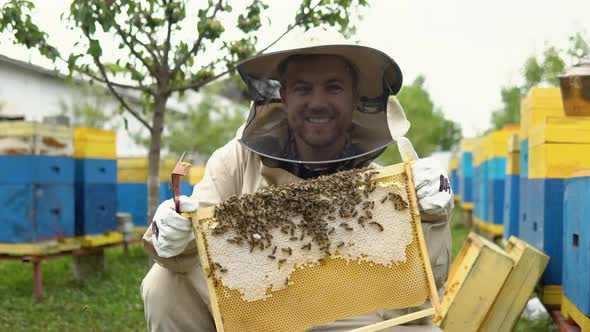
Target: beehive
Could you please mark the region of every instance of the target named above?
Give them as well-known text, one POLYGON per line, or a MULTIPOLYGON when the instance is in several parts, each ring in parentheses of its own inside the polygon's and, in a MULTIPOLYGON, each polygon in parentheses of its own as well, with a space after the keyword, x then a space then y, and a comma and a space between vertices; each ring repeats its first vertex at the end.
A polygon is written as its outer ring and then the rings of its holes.
MULTIPOLYGON (((410 166, 401 164, 373 171, 368 171, 358 176, 374 175, 362 185, 345 186, 336 192, 363 198, 355 201, 356 206, 343 207, 343 197, 326 188, 339 187, 337 175, 308 181, 295 185, 263 189, 253 196, 242 196, 239 200, 234 198, 220 206, 199 210, 192 217, 202 267, 208 275, 207 281, 213 314, 218 331, 302 331, 317 325, 379 309, 398 309, 418 306, 430 299, 434 306, 438 307, 438 299, 420 224, 410 166), (226 210, 229 202, 240 207, 240 216, 246 216, 254 208, 260 209, 258 213, 275 213, 274 209, 263 208, 270 200, 277 206, 287 206, 288 219, 281 221, 281 217, 269 218, 265 225, 278 225, 270 228, 259 226, 262 221, 256 220, 245 223, 237 216, 228 219, 226 210), (292 211, 316 211, 326 217, 321 220, 303 218, 292 211), (249 235, 243 238, 244 224, 249 233, 253 228, 273 237, 249 235), (361 217, 352 212, 352 208, 364 216, 372 210, 371 218, 361 221, 361 217), (229 219, 236 226, 227 230, 229 219), (295 191, 306 195, 292 197, 295 191), (308 207, 302 209, 301 204, 313 204, 308 207)), ((413 319, 433 314, 433 309, 426 309, 413 319)))
POLYGON ((509 137, 518 132, 520 126, 514 125, 508 125, 503 128, 492 132, 486 136, 484 146, 488 173, 487 178, 487 183, 484 184, 488 193, 487 197, 488 201, 486 206, 488 210, 487 215, 488 218, 483 222, 487 224, 482 226, 495 236, 501 236, 503 232, 503 216, 504 196, 506 175, 507 151, 507 142, 509 137))
POLYGON ((41 155, 71 157, 74 151, 73 142, 73 133, 70 127, 41 123, 22 121, 4 121, 0 123, 0 155, 41 155))
POLYGON ((475 140, 474 138, 464 138, 461 142, 461 150, 459 172, 458 171, 459 181, 460 204, 463 209, 470 211, 473 209, 473 183, 474 179, 473 152, 475 140))
POLYGON ((459 157, 454 153, 449 160, 449 178, 451 186, 455 201, 460 201, 460 193, 459 170, 459 165, 460 161, 459 157))
POLYGON ((542 279, 544 286, 553 286, 554 291, 547 290, 544 294, 548 294, 547 300, 541 299, 547 305, 557 306, 562 298, 558 290, 562 283, 563 247, 564 215, 564 195, 566 179, 573 173, 581 169, 590 168, 590 117, 546 117, 530 128, 529 139, 529 172, 527 182, 527 189, 526 218, 520 226, 520 235, 523 239, 552 257, 542 279), (551 303, 549 299, 556 299, 551 303))
POLYGON ((434 318, 434 322, 447 332, 472 332, 479 331, 493 305, 496 298, 512 269, 514 264, 513 260, 496 245, 474 233, 470 233, 454 261, 450 270, 444 297, 441 306, 441 310, 434 318))
POLYGON ((508 140, 508 151, 506 167, 506 175, 504 195, 503 238, 507 240, 512 236, 518 236, 519 221, 518 223, 519 214, 520 168, 520 145, 517 134, 513 134, 508 140))
POLYGON ((90 158, 95 159, 116 159, 116 131, 110 130, 105 130, 96 128, 76 127, 74 130, 74 158, 79 159, 86 159, 90 158))

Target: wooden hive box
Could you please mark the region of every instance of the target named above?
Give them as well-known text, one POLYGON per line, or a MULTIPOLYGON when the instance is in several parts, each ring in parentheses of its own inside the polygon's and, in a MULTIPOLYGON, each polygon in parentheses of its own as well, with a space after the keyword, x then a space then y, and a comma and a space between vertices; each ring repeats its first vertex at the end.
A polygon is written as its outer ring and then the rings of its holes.
POLYGON ((507 332, 512 331, 527 303, 538 281, 546 267, 549 260, 548 256, 516 237, 513 236, 509 238, 508 243, 505 248, 506 254, 514 260, 514 266, 506 280, 492 307, 486 317, 479 331, 500 332, 506 331, 507 332))
POLYGON ((74 152, 72 128, 65 126, 41 123, 22 121, 4 121, 0 123, 0 155, 41 155, 71 157, 74 152))
POLYGON ((441 311, 434 317, 434 322, 447 332, 457 331, 462 332, 478 331, 480 327, 484 322, 488 313, 493 306, 497 295, 501 290, 514 265, 513 259, 503 251, 498 246, 474 233, 470 233, 460 251, 452 264, 447 282, 446 290, 441 305, 441 311))
MULTIPOLYGON (((380 309, 394 309, 411 308, 426 303, 428 298, 437 309, 438 298, 422 232, 410 165, 401 164, 361 173, 344 172, 284 186, 263 188, 256 193, 229 199, 219 206, 198 210, 192 217, 201 265, 207 275, 207 284, 217 331, 304 331, 314 326, 380 309), (320 214, 307 215, 312 210, 320 214), (261 233, 251 234, 252 228, 261 233)), ((433 314, 435 309, 429 308, 363 328, 362 331, 374 331, 433 314)))

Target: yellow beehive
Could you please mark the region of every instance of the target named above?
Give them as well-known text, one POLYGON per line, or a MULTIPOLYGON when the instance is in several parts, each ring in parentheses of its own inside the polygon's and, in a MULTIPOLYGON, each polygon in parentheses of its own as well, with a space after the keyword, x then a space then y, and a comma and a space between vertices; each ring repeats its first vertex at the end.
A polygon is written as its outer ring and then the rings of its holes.
POLYGON ((481 163, 487 160, 487 156, 485 146, 485 136, 481 137, 479 137, 475 139, 474 138, 473 147, 473 165, 474 167, 478 167, 481 163))
POLYGON ((73 145, 73 134, 72 127, 50 124, 22 121, 0 121, 0 154, 5 155, 40 155, 61 156, 72 157, 74 150, 73 145))
POLYGON ((514 266, 497 297, 492 307, 478 331, 500 332, 504 331, 508 332, 513 330, 537 283, 548 263, 549 257, 540 251, 523 241, 512 236, 509 240, 505 248, 506 254, 512 258, 514 262, 514 266))
POLYGON ((539 88, 535 87, 530 90, 526 97, 522 99, 520 111, 521 125, 519 136, 520 141, 521 141, 529 137, 529 131, 532 126, 541 121, 548 116, 561 117, 565 116, 563 105, 561 98, 561 93, 559 88, 539 88))
MULTIPOLYGON (((117 174, 119 183, 147 183, 148 175, 148 159, 143 157, 134 157, 132 158, 119 158, 117 162, 117 174)), ((173 158, 166 158, 160 161, 159 176, 159 182, 165 182, 170 181, 172 175, 170 175, 176 164, 177 160, 173 158)))
POLYGON ((480 327, 484 321, 504 283, 507 279, 514 265, 512 258, 502 251, 498 246, 474 233, 470 233, 452 265, 450 270, 445 293, 441 305, 441 311, 435 316, 434 321, 446 332, 458 331, 462 332, 479 331, 480 327))
MULTIPOLYGON (((438 298, 420 224, 410 166, 398 164, 377 170, 370 185, 355 188, 364 190, 366 199, 376 202, 372 220, 381 222, 381 231, 371 225, 363 227, 349 221, 346 227, 353 226, 355 231, 343 228, 342 221, 345 217, 325 218, 331 235, 327 248, 318 248, 315 243, 307 249, 301 243, 313 243, 300 228, 296 232, 276 229, 267 247, 257 247, 253 237, 246 240, 252 245, 235 244, 237 231, 215 235, 215 229, 224 228, 214 207, 197 211, 192 217, 201 265, 207 275, 207 284, 217 331, 303 331, 317 325, 379 309, 402 309, 424 304, 429 299, 437 308, 438 298), (387 265, 372 259, 388 249, 405 255, 405 259, 387 265), (379 241, 399 241, 401 237, 407 240, 405 250, 397 250, 379 241), (400 200, 393 204, 378 202, 378 198, 389 197, 390 193, 398 194, 400 200), (403 225, 408 232, 397 233, 400 238, 393 238, 386 233, 403 225), (379 243, 374 252, 363 250, 374 243, 379 243), (331 251, 331 255, 321 256, 323 250, 331 251), (406 199, 405 209, 397 205, 406 199), (361 254, 353 257, 347 253, 356 252, 361 254)), ((378 324, 380 329, 433 314, 435 309, 430 308, 378 324)), ((272 189, 283 195, 289 196, 289 185, 272 189)), ((242 200, 239 211, 249 206, 242 200)), ((286 206, 285 199, 276 203, 286 206)), ((318 183, 312 180, 301 185, 318 183)), ((293 229, 302 225, 294 223, 293 229)), ((327 195, 323 187, 320 192, 327 195)), ((307 195, 305 201, 312 200, 307 195)))
POLYGON ((508 125, 503 128, 499 130, 496 130, 488 134, 484 139, 485 159, 483 160, 488 160, 492 158, 499 157, 506 157, 508 151, 506 145, 506 143, 511 136, 518 133, 520 128, 518 125, 508 125))
POLYGON ((507 147, 508 152, 507 156, 506 173, 508 175, 516 175, 520 174, 520 147, 519 138, 518 134, 512 134, 508 140, 508 149, 507 147))
POLYGON ((116 131, 110 130, 105 130, 96 128, 76 127, 74 130, 74 158, 79 159, 83 159, 87 158, 92 159, 116 159, 117 154, 116 151, 116 131))
POLYGON ((460 146, 460 150, 463 151, 473 151, 474 146, 476 142, 477 138, 463 138, 461 141, 460 146))
POLYGON ((574 172, 580 169, 590 168, 590 117, 547 117, 531 128, 529 140, 529 178, 566 178, 574 172))

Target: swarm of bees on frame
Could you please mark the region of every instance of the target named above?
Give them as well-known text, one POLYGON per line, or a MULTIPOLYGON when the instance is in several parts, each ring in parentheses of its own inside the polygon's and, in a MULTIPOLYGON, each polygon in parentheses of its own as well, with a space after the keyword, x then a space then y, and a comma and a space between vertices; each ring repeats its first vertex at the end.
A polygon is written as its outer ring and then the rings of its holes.
MULTIPOLYGON (((344 246, 343 242, 332 242, 330 238, 337 226, 351 232, 358 228, 373 227, 380 231, 384 231, 384 226, 373 219, 372 212, 376 202, 369 199, 369 194, 376 190, 376 184, 373 178, 378 172, 365 169, 355 169, 292 184, 266 187, 252 194, 231 197, 215 208, 214 216, 216 220, 212 227, 212 235, 222 235, 231 230, 235 231, 235 236, 226 240, 231 244, 248 246, 250 252, 257 250, 268 250, 268 259, 277 261, 279 268, 286 261, 283 257, 291 256, 294 250, 310 251, 314 245, 327 256, 344 246), (271 232, 277 228, 294 244, 290 247, 280 248, 273 244, 273 236, 271 232), (346 220, 333 227, 336 216, 346 220), (299 219, 298 223, 292 222, 299 219)), ((398 211, 405 210, 410 206, 398 193, 387 192, 376 204, 383 204, 391 202, 398 211)), ((216 270, 226 272, 218 263, 213 263, 211 274, 216 270)))

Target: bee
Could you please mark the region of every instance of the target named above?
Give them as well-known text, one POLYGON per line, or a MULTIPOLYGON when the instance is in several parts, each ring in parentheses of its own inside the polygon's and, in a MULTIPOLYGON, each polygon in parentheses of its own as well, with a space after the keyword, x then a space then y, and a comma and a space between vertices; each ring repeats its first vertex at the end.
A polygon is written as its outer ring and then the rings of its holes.
POLYGON ((376 226, 381 232, 385 230, 384 229, 382 225, 379 223, 374 221, 372 222, 371 222, 368 224, 376 226))
POLYGON ((353 231, 353 228, 348 226, 344 228, 346 229, 345 230, 349 231, 353 231))
POLYGON ((226 273, 227 271, 227 269, 223 268, 221 269, 220 270, 221 273, 226 273))
POLYGON ((294 241, 298 240, 298 238, 294 236, 289 239, 290 241, 294 241))
POLYGON ((288 254, 289 255, 293 254, 292 253, 292 249, 289 247, 285 248, 280 249, 283 251, 283 252, 288 254))
POLYGON ((302 241, 305 236, 305 234, 306 233, 302 232, 300 237, 299 240, 302 241))
POLYGON ((335 217, 331 216, 327 216, 327 220, 328 219, 332 221, 336 219, 335 217))
POLYGON ((273 260, 277 258, 273 255, 268 255, 267 257, 273 260))
POLYGON ((387 194, 386 196, 383 197, 380 202, 382 205, 388 198, 387 194))
POLYGON ((219 263, 215 262, 214 265, 216 268, 222 269, 223 268, 219 263))
POLYGON ((328 231, 328 235, 331 235, 335 230, 335 228, 333 227, 328 231))
POLYGON ((345 228, 348 227, 348 224, 345 222, 342 223, 338 226, 343 227, 345 228))
POLYGON ((395 193, 389 193, 390 199, 394 204, 395 209, 399 211, 404 210, 408 208, 408 203, 405 201, 403 199, 399 194, 395 193))
POLYGON ((273 250, 272 251, 271 255, 274 255, 276 253, 277 247, 278 246, 274 246, 273 250))
POLYGON ((338 248, 342 248, 343 247, 345 243, 344 242, 340 242, 337 247, 338 248))
POLYGON ((288 286, 289 283, 289 279, 287 277, 285 281, 285 286, 288 286))
POLYGON ((311 248, 311 243, 309 243, 307 244, 302 246, 301 249, 305 249, 310 250, 311 248))

